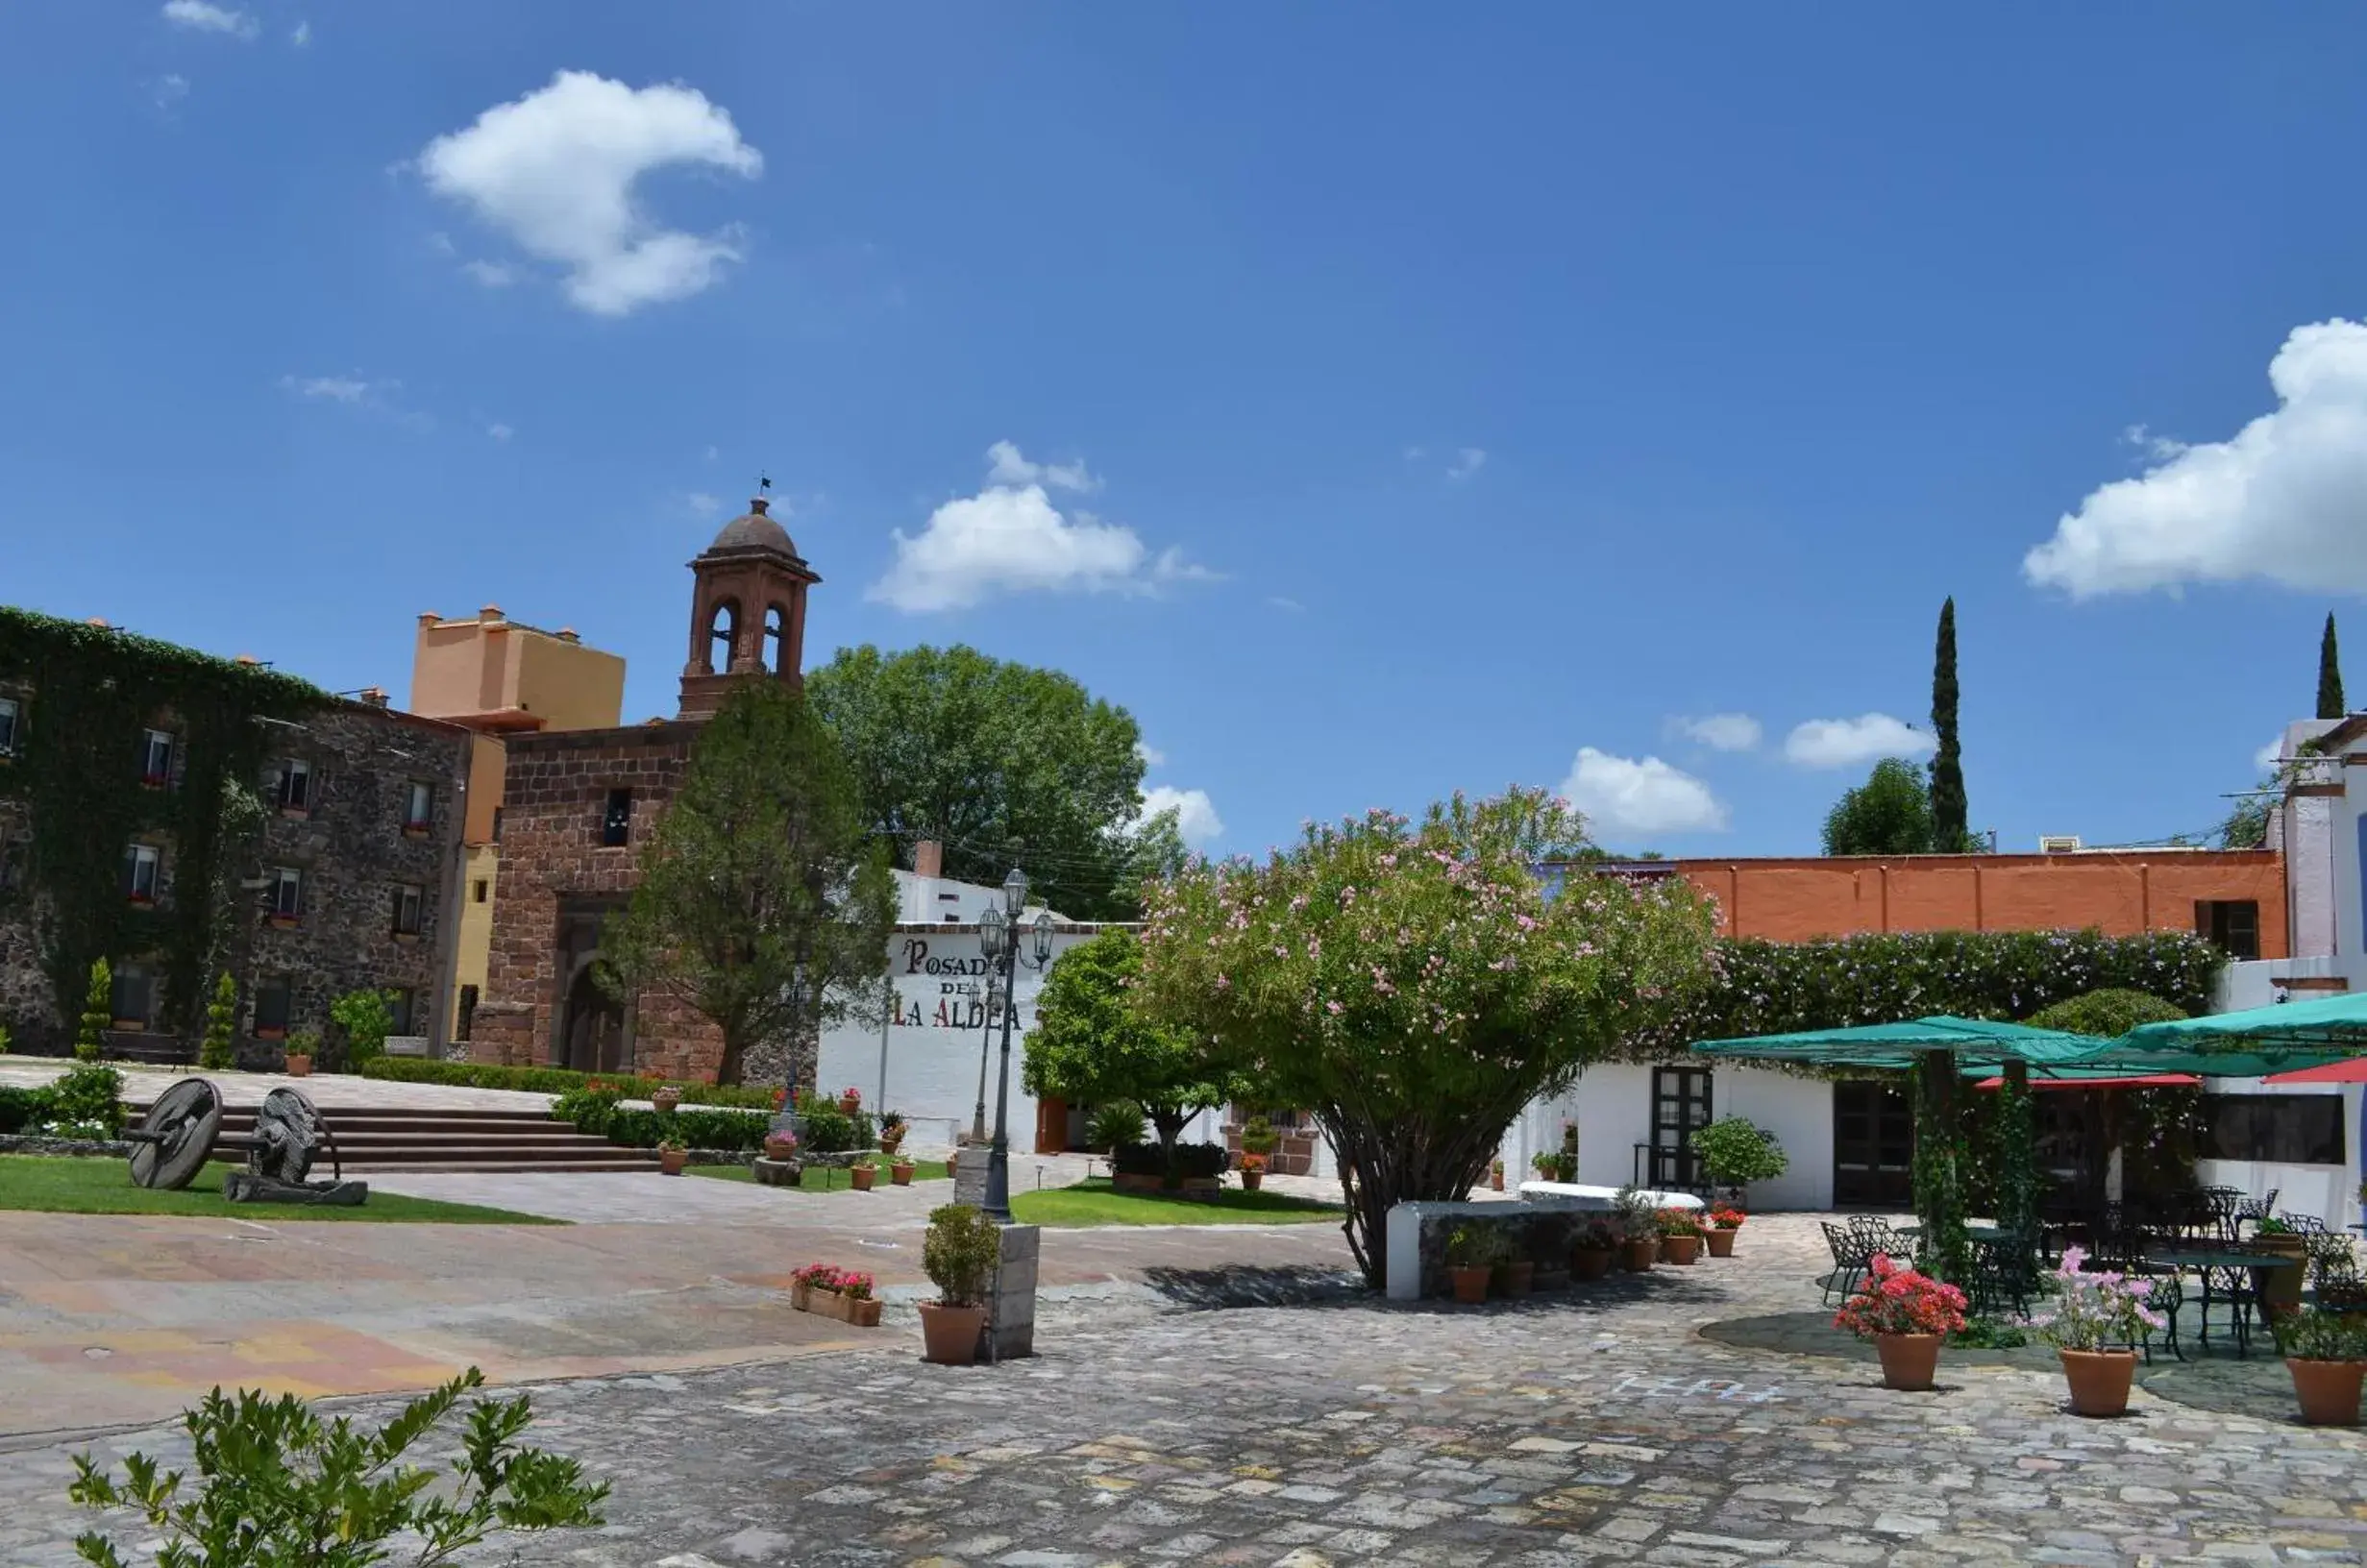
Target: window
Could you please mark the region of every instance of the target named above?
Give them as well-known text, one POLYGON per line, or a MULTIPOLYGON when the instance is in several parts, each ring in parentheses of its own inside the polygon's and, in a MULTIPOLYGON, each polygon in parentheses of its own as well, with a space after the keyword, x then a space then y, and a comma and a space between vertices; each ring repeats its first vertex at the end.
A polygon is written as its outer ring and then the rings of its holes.
POLYGON ((169 783, 172 772, 174 738, 169 732, 148 728, 143 733, 141 761, 143 782, 151 787, 160 788, 169 783))
POLYGON ((2204 1102, 2207 1130, 2202 1153, 2206 1159, 2316 1164, 2347 1164, 2342 1095, 2337 1094, 2206 1094, 2204 1102))
POLYGON ((254 1017, 254 1034, 260 1039, 284 1039, 287 1033, 292 1001, 290 985, 284 978, 264 981, 255 992, 254 1017))
POLYGON ((21 711, 18 699, 0 696, 0 759, 14 755, 17 744, 21 711))
POLYGON ((503 807, 498 805, 494 809, 492 826, 492 841, 498 845, 502 840, 505 816, 503 807))
POLYGON ((126 848, 124 878, 126 894, 135 903, 153 903, 157 896, 160 856, 158 847, 149 845, 132 844, 126 848))
POLYGON ((392 930, 397 937, 416 937, 420 934, 423 899, 421 887, 405 883, 393 889, 392 930))
POLYGON ((152 978, 145 967, 136 964, 124 964, 111 968, 111 1020, 116 1028, 145 1029, 150 1017, 153 983, 152 978))
POLYGON ((386 988, 383 992, 391 1014, 390 1036, 411 1036, 418 1032, 415 1026, 415 992, 409 988, 386 988))
POLYGON ((787 614, 779 605, 772 605, 766 611, 764 637, 764 649, 766 668, 775 674, 782 674, 786 653, 786 639, 787 614))
POLYGON ((736 600, 725 600, 715 605, 711 614, 708 631, 709 674, 728 674, 736 653, 738 622, 738 605, 736 600))
POLYGON ((2258 906, 2256 900, 2201 900, 2196 903, 2196 931, 2235 960, 2256 960, 2259 958, 2258 906))
POLYGON ((480 905, 489 901, 489 881, 485 879, 475 879, 472 885, 472 900, 480 905))
POLYGON ((617 788, 607 791, 601 830, 601 845, 605 847, 620 847, 629 845, 632 809, 632 791, 629 788, 617 788))
POLYGON ((459 988, 455 1038, 465 1042, 472 1038, 473 1017, 479 1003, 480 988, 475 985, 464 985, 459 988))
POLYGON ((286 759, 282 764, 277 798, 279 807, 284 811, 302 812, 308 810, 312 800, 311 772, 308 763, 299 759, 286 759))
POLYGON ((273 870, 270 891, 270 913, 275 919, 294 921, 300 915, 302 903, 302 873, 299 868, 280 867, 273 870))
POLYGON ((407 833, 426 833, 431 826, 433 815, 433 785, 424 781, 412 781, 407 785, 405 810, 404 828, 407 833))

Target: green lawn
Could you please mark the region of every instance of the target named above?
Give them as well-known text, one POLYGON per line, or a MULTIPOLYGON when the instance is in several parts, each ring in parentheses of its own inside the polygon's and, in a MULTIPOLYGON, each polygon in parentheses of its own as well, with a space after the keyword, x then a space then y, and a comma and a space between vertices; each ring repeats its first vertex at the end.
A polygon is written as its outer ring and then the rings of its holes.
MULTIPOLYGON (((851 1188, 851 1175, 846 1168, 808 1165, 804 1171, 800 1190, 847 1190, 851 1188)), ((693 1164, 685 1167, 685 1174, 730 1181, 752 1182, 754 1175, 748 1164, 736 1164, 721 1165, 693 1164)), ((947 1163, 940 1161, 916 1161, 914 1183, 948 1180, 951 1173, 947 1163)), ((882 1190, 891 1185, 887 1171, 883 1167, 876 1177, 876 1187, 882 1190)))
POLYGON ((567 1222, 500 1210, 374 1191, 359 1208, 261 1204, 231 1204, 222 1195, 222 1177, 238 1166, 219 1162, 207 1165, 185 1190, 155 1190, 134 1185, 127 1163, 122 1159, 0 1155, 0 1209, 57 1213, 165 1214, 270 1220, 547 1225, 567 1222))
POLYGON ((1011 1203, 1014 1218, 1023 1223, 1058 1228, 1133 1225, 1285 1224, 1338 1220, 1344 1213, 1339 1207, 1270 1191, 1245 1192, 1236 1188, 1224 1188, 1213 1202, 1166 1195, 1116 1191, 1105 1178, 1094 1178, 1068 1188, 1013 1193, 1011 1203))

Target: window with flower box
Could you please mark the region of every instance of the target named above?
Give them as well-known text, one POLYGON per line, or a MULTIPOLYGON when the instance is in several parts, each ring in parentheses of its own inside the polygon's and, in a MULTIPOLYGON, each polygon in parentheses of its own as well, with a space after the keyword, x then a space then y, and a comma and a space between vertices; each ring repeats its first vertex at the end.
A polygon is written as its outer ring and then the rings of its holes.
POLYGON ((164 788, 171 781, 175 738, 169 731, 151 728, 143 731, 141 753, 141 779, 150 788, 164 788))
POLYGON ((423 890, 417 885, 398 884, 392 889, 392 932, 398 940, 416 940, 422 931, 423 890))
POLYGON ((131 902, 141 905, 153 904, 157 897, 161 853, 156 845, 135 843, 126 846, 124 866, 124 892, 131 902))
POLYGON ((274 923, 292 924, 301 917, 303 875, 300 868, 283 866, 274 869, 270 874, 268 914, 274 923))
POLYGON ((413 836, 425 836, 432 826, 434 792, 431 783, 417 780, 408 782, 406 792, 404 832, 413 836))

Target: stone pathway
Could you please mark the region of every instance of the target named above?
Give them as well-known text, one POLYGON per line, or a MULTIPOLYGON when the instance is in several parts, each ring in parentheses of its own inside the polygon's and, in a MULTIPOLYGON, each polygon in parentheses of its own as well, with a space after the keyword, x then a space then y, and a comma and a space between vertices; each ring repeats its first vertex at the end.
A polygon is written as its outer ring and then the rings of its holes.
MULTIPOLYGON (((535 1439, 579 1457, 616 1486, 604 1531, 527 1540, 515 1561, 643 1568, 737 1568, 757 1564, 1041 1568, 1158 1563, 1517 1565, 1631 1562, 1721 1568, 1754 1564, 1939 1564, 2357 1563, 2367 1533, 2367 1439, 2261 1416, 2195 1409, 2141 1390, 2123 1421, 2084 1422, 2064 1414, 2059 1374, 1952 1356, 1935 1394, 1887 1393, 1864 1360, 1739 1348, 1699 1336, 1709 1322, 1809 1311, 1823 1252, 1808 1218, 1755 1219, 1735 1260, 1607 1281, 1565 1298, 1474 1309, 1395 1309, 1370 1299, 1211 1311, 1156 1311, 1136 1299, 1057 1303, 1040 1323, 1038 1358, 998 1368, 926 1368, 907 1324, 861 1337, 865 1349, 706 1373, 590 1379, 538 1389, 535 1439)), ((88 1521, 62 1504, 66 1448, 20 1451, 0 1468, 0 1560, 34 1568, 71 1562, 70 1534, 88 1521)), ((160 1429, 104 1445, 177 1455, 177 1434, 160 1429)), ((512 1561, 506 1546, 468 1560, 512 1561)))
MULTIPOLYGON (((118 1064, 127 1102, 143 1105, 174 1084, 194 1075, 210 1078, 230 1106, 258 1106, 272 1090, 283 1087, 296 1088, 321 1108, 376 1108, 547 1110, 555 1096, 543 1093, 373 1079, 348 1074, 314 1074, 300 1078, 262 1072, 201 1072, 118 1064)), ((57 1079, 70 1064, 55 1058, 0 1058, 0 1086, 37 1087, 57 1079)))

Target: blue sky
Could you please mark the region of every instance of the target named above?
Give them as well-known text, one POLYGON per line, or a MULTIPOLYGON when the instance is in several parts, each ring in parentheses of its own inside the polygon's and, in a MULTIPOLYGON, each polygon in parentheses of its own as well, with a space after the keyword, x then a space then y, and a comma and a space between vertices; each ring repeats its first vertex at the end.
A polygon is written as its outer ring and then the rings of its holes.
POLYGON ((2339 200, 2367 134, 2367 13, 2353 8, 1986 8, 1964 25, 1883 9, 1718 7, 1677 20, 1595 7, 797 6, 94 0, 0 11, 0 162, 16 220, 0 269, 0 600, 269 659, 333 688, 406 684, 415 615, 495 603, 629 656, 628 719, 673 710, 692 555, 767 471, 815 568, 807 663, 842 643, 951 642, 1065 669, 1134 712, 1210 847, 1259 849, 1316 818, 1517 781, 1573 786, 1610 844, 1694 854, 1812 853, 1825 807, 1927 717, 1933 618, 1958 598, 1971 819, 2018 849, 2045 831, 2124 843, 2207 828, 2281 723, 2312 700, 2318 622, 2367 590, 2367 206, 2339 200))

